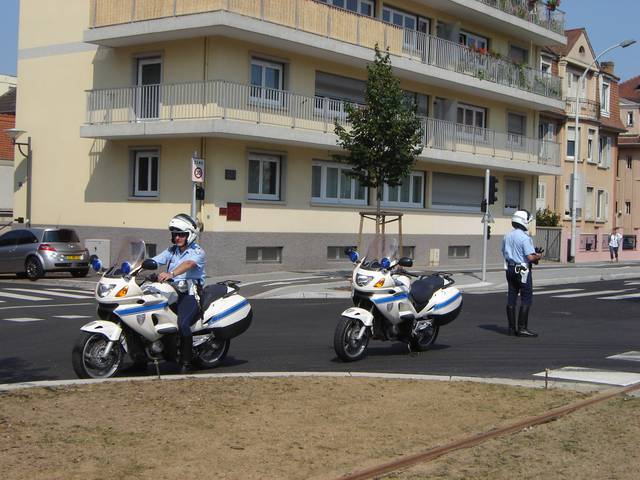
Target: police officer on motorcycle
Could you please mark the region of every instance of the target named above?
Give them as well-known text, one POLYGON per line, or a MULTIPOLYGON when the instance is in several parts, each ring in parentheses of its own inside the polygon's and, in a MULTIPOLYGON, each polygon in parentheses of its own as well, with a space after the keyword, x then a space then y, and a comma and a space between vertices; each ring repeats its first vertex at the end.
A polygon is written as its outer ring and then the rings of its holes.
POLYGON ((200 308, 197 297, 204 283, 206 255, 204 251, 196 242, 199 230, 197 223, 191 216, 182 213, 175 216, 170 220, 168 228, 171 233, 171 241, 173 245, 153 258, 159 265, 167 265, 167 271, 159 274, 157 279, 161 282, 172 281, 178 293, 177 311, 180 340, 181 366, 180 373, 190 373, 193 353, 192 347, 193 343, 191 327, 197 320, 200 308))
POLYGON ((508 300, 506 309, 508 321, 509 334, 525 337, 537 337, 537 334, 528 330, 528 318, 533 296, 531 266, 538 263, 543 253, 535 250, 531 236, 527 232, 528 226, 532 219, 531 214, 526 210, 522 209, 515 212, 512 217, 512 225, 514 229, 503 238, 502 251, 505 263, 506 275, 508 286, 508 300), (516 306, 518 294, 520 295, 521 303, 516 325, 516 306))

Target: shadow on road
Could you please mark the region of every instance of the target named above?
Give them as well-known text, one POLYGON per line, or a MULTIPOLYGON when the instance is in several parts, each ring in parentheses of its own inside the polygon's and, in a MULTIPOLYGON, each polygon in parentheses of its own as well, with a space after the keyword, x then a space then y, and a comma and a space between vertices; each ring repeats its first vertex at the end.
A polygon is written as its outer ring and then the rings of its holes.
POLYGON ((0 359, 0 383, 8 383, 27 382, 43 380, 53 380, 59 377, 49 375, 44 373, 49 369, 45 368, 35 368, 29 363, 17 357, 9 357, 7 358, 0 359))
POLYGON ((507 327, 495 325, 496 324, 486 324, 482 325, 478 325, 478 329, 479 328, 486 330, 491 331, 507 336, 509 336, 509 331, 507 327))

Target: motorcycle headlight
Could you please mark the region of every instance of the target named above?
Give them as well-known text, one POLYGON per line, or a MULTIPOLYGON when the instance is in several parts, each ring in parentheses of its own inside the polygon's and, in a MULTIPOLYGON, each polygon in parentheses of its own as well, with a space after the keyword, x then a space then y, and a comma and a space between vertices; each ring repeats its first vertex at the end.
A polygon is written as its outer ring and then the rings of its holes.
POLYGON ((98 284, 96 292, 98 296, 98 297, 102 298, 105 297, 110 294, 110 292, 114 289, 116 285, 114 284, 98 284))
POLYGON ((366 285, 374 278, 373 276, 369 276, 358 274, 356 277, 356 284, 361 287, 366 285))

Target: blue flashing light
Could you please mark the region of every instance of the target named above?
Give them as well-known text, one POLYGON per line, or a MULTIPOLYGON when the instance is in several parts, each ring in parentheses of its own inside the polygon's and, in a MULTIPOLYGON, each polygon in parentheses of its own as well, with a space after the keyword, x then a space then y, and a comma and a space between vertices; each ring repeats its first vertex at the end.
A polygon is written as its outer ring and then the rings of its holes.
POLYGON ((350 260, 354 263, 358 261, 359 257, 358 253, 355 251, 351 251, 350 253, 349 251, 349 256, 350 260))
POLYGON ((92 267, 94 271, 99 272, 102 268, 102 263, 99 258, 95 258, 91 263, 91 267, 92 267))
POLYGON ((389 258, 386 257, 381 260, 380 264, 383 269, 387 269, 390 267, 391 263, 389 259, 389 258))
POLYGON ((128 262, 124 262, 121 266, 121 270, 123 274, 128 275, 131 271, 131 266, 128 262))

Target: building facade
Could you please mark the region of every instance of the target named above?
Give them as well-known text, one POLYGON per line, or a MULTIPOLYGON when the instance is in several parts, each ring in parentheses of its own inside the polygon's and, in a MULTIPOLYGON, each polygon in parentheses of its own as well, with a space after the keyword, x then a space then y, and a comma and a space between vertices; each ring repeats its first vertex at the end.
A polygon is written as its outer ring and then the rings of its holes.
POLYGON ((4 233, 4 229, 8 228, 12 221, 13 217, 13 197, 15 188, 14 173, 14 148, 13 143, 6 131, 15 127, 16 107, 16 98, 15 77, 4 76, 0 75, 0 97, 0 233, 4 233), (3 84, 8 86, 5 90, 3 84))
POLYGON ((636 259, 640 258, 640 252, 638 248, 638 237, 640 233, 640 120, 640 75, 620 84, 620 118, 627 131, 620 135, 617 183, 617 225, 623 230, 623 258, 631 258, 636 259))
MULTIPOLYGON (((200 244, 209 252, 209 274, 253 272, 282 268, 334 268, 344 259, 342 249, 356 243, 360 211, 373 211, 375 195, 347 176, 348 166, 332 160, 337 151, 333 121, 346 123, 345 103, 363 103, 367 63, 373 61, 375 44, 390 52, 395 75, 423 118, 423 149, 412 173, 399 188, 383 188, 384 210, 403 213, 403 244, 418 265, 477 265, 481 263, 482 230, 480 206, 486 168, 499 179, 488 261, 498 262, 501 236, 510 230, 510 215, 518 208, 534 209, 539 175, 561 175, 559 143, 538 136, 541 112, 564 108, 560 77, 540 70, 537 63, 544 45, 565 46, 563 12, 548 10, 541 2, 470 0, 423 1, 341 0, 54 0, 45 3, 23 0, 20 13, 18 127, 29 132, 33 143, 32 224, 56 224, 76 227, 83 238, 109 240, 112 254, 120 237, 138 235, 150 244, 150 253, 168 244, 167 222, 175 213, 191 211, 191 156, 204 158, 204 199, 197 201, 197 216, 204 226, 200 244)), ((16 193, 16 210, 25 211, 25 190, 16 193)), ((365 224, 365 234, 371 234, 374 226, 365 224)))
POLYGON ((541 68, 556 71, 563 80, 564 105, 562 111, 548 111, 543 115, 539 134, 541 138, 557 139, 560 143, 562 176, 540 178, 537 195, 537 209, 548 208, 560 215, 563 241, 567 256, 561 260, 567 261, 570 250, 572 207, 572 179, 575 160, 577 164, 577 173, 576 191, 578 206, 576 213, 577 237, 575 262, 603 260, 608 258, 608 237, 616 223, 615 199, 616 191, 616 166, 618 155, 618 135, 625 130, 619 119, 618 92, 618 80, 613 71, 613 64, 608 62, 596 63, 584 77, 580 90, 579 132, 576 132, 575 114, 579 80, 586 68, 593 63, 595 56, 586 31, 581 28, 567 31, 567 46, 546 48, 541 55, 541 68))

